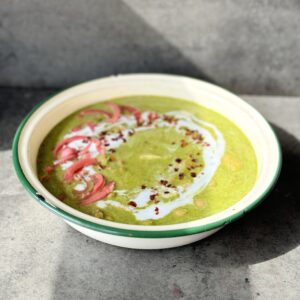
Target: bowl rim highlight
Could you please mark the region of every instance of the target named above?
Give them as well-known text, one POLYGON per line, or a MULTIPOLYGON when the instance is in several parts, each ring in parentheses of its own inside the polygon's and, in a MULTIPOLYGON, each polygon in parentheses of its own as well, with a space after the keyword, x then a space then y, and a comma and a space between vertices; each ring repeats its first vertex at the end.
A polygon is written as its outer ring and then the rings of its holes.
MULTIPOLYGON (((19 126, 14 137, 12 148, 14 168, 21 183, 30 195, 42 205, 57 215, 64 219, 80 226, 104 233, 127 237, 148 238, 167 238, 183 236, 195 234, 207 231, 221 227, 236 220, 255 207, 267 196, 274 186, 279 176, 282 164, 282 154, 278 139, 273 129, 264 117, 255 109, 239 97, 215 85, 193 78, 182 76, 159 74, 131 74, 129 75, 124 75, 102 78, 86 82, 61 91, 58 93, 46 98, 39 103, 28 113, 19 126), (61 95, 66 92, 82 88, 91 85, 111 80, 118 80, 127 79, 132 80, 136 79, 143 80, 150 80, 153 79, 161 80, 159 79, 174 81, 186 80, 201 83, 204 87, 228 96, 233 97, 241 101, 246 110, 250 110, 255 116, 265 122, 265 127, 269 129, 268 135, 272 135, 276 149, 274 151, 278 152, 275 171, 272 178, 258 197, 249 201, 248 205, 240 210, 234 209, 234 205, 221 212, 230 210, 230 213, 225 217, 218 218, 218 213, 199 220, 205 224, 189 226, 189 222, 170 225, 135 225, 125 224, 103 220, 92 217, 78 211, 62 203, 61 208, 53 204, 33 186, 28 176, 22 167, 20 160, 20 139, 26 125, 37 111, 54 98, 61 95), (210 221, 205 223, 206 218, 210 221)), ((191 222, 196 223, 198 220, 191 222)))

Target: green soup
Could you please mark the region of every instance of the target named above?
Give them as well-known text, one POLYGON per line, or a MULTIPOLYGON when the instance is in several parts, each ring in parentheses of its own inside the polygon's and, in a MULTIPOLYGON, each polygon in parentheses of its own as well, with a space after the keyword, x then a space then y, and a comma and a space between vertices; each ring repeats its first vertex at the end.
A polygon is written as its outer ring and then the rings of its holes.
POLYGON ((79 111, 69 116, 52 129, 43 142, 40 148, 37 161, 39 178, 45 187, 55 196, 68 205, 82 212, 96 217, 121 223, 151 225, 175 224, 203 218, 219 212, 231 206, 243 198, 254 185, 257 174, 257 163, 255 153, 248 139, 236 125, 221 115, 195 103, 184 100, 155 96, 132 96, 102 102, 79 111))

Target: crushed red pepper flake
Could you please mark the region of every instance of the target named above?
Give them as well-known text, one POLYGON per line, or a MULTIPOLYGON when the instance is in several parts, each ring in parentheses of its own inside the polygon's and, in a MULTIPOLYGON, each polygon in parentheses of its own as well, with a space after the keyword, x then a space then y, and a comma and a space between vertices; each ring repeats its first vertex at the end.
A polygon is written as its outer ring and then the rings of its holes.
POLYGON ((160 184, 165 185, 169 184, 168 183, 168 181, 166 180, 160 180, 160 184))
POLYGON ((158 215, 159 213, 159 208, 157 207, 155 207, 155 214, 158 215))
POLYGON ((147 186, 143 185, 142 184, 141 189, 145 189, 146 187, 147 186))
POLYGON ((177 163, 181 163, 182 159, 178 158, 175 160, 177 163))
POLYGON ((188 142, 184 139, 182 140, 181 141, 181 146, 182 148, 187 146, 188 144, 188 142))
POLYGON ((133 201, 129 201, 128 204, 129 205, 135 207, 137 207, 137 203, 133 201))
POLYGON ((179 179, 182 180, 184 177, 184 173, 180 173, 179 175, 179 179))
POLYGON ((198 175, 194 172, 192 172, 189 174, 193 177, 196 177, 198 175))
POLYGON ((154 194, 150 195, 150 200, 153 200, 151 201, 155 200, 155 199, 158 194, 154 194))

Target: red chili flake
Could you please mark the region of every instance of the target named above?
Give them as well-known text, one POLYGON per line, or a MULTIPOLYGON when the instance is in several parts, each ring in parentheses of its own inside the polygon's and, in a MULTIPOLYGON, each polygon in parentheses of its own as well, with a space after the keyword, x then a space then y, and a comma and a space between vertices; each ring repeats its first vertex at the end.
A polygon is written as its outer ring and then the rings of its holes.
POLYGON ((170 192, 169 191, 165 191, 164 194, 169 194, 170 192))
POLYGON ((66 200, 66 195, 62 193, 60 194, 59 194, 57 198, 63 202, 64 202, 65 198, 66 200))
POLYGON ((187 141, 183 139, 182 141, 181 139, 181 147, 185 147, 189 144, 188 143, 187 141))
POLYGON ((71 129, 71 132, 75 132, 78 131, 82 129, 82 125, 80 125, 71 129))
POLYGON ((160 184, 165 185, 169 184, 168 183, 168 181, 166 180, 160 180, 160 184))
POLYGON ((155 200, 155 199, 158 194, 154 194, 150 195, 150 200, 153 200, 151 201, 155 200))
POLYGON ((157 207, 155 207, 155 214, 158 215, 159 213, 159 208, 157 207))
POLYGON ((145 189, 146 187, 147 186, 143 185, 142 184, 141 189, 145 189))
POLYGON ((43 175, 39 177, 40 181, 44 181, 49 179, 49 175, 43 174, 45 175, 43 175))
POLYGON ((194 172, 192 172, 189 174, 193 177, 196 177, 198 175, 194 172))
POLYGON ((180 173, 179 175, 179 179, 182 180, 184 177, 184 173, 180 173))
POLYGON ((46 166, 44 169, 45 173, 49 174, 56 168, 52 165, 50 166, 46 166))
POLYGON ((135 133, 134 130, 130 130, 128 133, 129 136, 131 136, 135 133))
POLYGON ((192 162, 195 162, 195 164, 198 160, 194 158, 193 157, 192 162))
POLYGON ((173 116, 164 115, 163 118, 163 120, 171 124, 176 124, 178 120, 178 119, 173 116))
POLYGON ((159 118, 159 115, 157 113, 153 112, 149 112, 148 117, 148 125, 150 125, 154 122, 153 121, 159 118))
POLYGON ((105 144, 103 145, 107 147, 111 145, 109 143, 105 143, 107 144, 105 144))
POLYGON ((133 201, 129 201, 128 204, 129 205, 135 207, 137 207, 137 203, 133 201))
POLYGON ((178 163, 180 163, 182 160, 183 159, 177 158, 175 161, 178 163))

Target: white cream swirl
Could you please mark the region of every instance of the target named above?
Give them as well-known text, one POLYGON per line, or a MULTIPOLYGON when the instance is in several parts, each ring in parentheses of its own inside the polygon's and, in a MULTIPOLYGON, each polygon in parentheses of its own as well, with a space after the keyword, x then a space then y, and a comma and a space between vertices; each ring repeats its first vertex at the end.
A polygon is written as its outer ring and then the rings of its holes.
MULTIPOLYGON (((210 123, 200 120, 192 115, 181 111, 172 111, 163 115, 176 118, 176 123, 170 123, 160 116, 158 119, 154 120, 152 124, 147 124, 149 112, 142 112, 142 118, 145 124, 136 128, 136 122, 134 117, 130 115, 123 115, 116 123, 110 124, 106 122, 99 122, 93 129, 88 126, 82 128, 75 133, 73 132, 65 136, 65 138, 77 135, 96 136, 102 132, 115 128, 120 128, 125 127, 126 129, 122 130, 122 137, 126 140, 130 138, 130 133, 133 127, 136 132, 158 128, 173 127, 178 132, 184 135, 186 129, 199 133, 203 138, 203 142, 210 147, 203 147, 203 152, 204 169, 196 176, 188 187, 179 185, 168 192, 177 194, 177 198, 172 201, 166 202, 153 203, 149 197, 154 191, 148 188, 144 189, 137 188, 135 191, 135 196, 130 198, 138 205, 136 207, 125 205, 117 201, 109 199, 99 201, 95 204, 102 209, 110 205, 130 211, 133 213, 137 220, 160 219, 167 215, 175 209, 182 206, 193 202, 193 197, 208 185, 215 173, 221 161, 225 148, 225 142, 222 134, 217 127, 210 123)), ((124 143, 124 139, 116 139, 118 133, 105 134, 105 141, 107 144, 106 150, 115 149, 124 143)), ((82 141, 74 141, 68 145, 78 150, 84 149, 85 145, 82 141)), ((96 148, 91 147, 89 151, 92 156, 98 155, 96 148)), ((129 191, 114 190, 121 195, 126 195, 129 191)), ((71 162, 66 162, 69 168, 71 162)), ((90 171, 87 167, 85 171, 90 171)))

